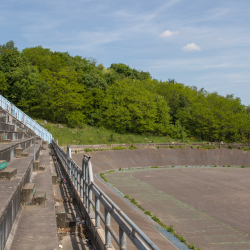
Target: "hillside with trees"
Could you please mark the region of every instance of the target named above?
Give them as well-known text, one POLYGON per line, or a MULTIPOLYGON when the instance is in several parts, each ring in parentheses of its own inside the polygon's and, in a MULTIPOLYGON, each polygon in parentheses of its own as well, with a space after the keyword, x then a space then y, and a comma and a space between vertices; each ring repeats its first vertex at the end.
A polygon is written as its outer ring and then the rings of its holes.
POLYGON ((10 41, 0 46, 0 94, 6 98, 22 110, 33 117, 66 124, 70 127, 80 127, 86 124, 110 129, 114 132, 164 136, 173 138, 192 137, 210 141, 243 142, 250 142, 250 108, 243 105, 240 100, 232 95, 222 96, 215 92, 210 93, 203 89, 198 90, 195 86, 187 86, 172 79, 165 81, 159 81, 151 77, 150 73, 134 69, 122 63, 112 65, 107 69, 101 64, 97 64, 95 59, 78 56, 71 56, 67 53, 55 52, 41 46, 25 49, 20 51, 14 45, 14 41, 10 41))

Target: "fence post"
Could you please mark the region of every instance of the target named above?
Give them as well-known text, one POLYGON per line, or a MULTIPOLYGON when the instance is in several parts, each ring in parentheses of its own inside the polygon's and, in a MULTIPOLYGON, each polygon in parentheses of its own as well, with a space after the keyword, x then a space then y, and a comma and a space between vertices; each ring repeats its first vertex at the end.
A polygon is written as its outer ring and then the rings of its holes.
POLYGON ((84 160, 83 158, 82 165, 82 170, 83 178, 82 176, 83 180, 83 202, 86 207, 86 170, 85 172, 86 165, 84 160))
POLYGON ((91 181, 89 177, 88 179, 88 186, 89 184, 88 191, 88 198, 89 204, 87 205, 89 205, 88 209, 88 213, 91 213, 92 211, 92 203, 89 201, 92 200, 92 193, 91 186, 89 185, 91 185, 90 181, 91 181))
POLYGON ((128 249, 126 247, 126 235, 122 228, 119 226, 119 246, 120 250, 124 250, 128 249))
POLYGON ((36 161, 36 151, 35 153, 36 149, 36 136, 35 134, 34 141, 34 161, 36 161))
POLYGON ((85 194, 86 198, 86 203, 85 205, 87 210, 89 206, 89 197, 87 197, 88 193, 88 188, 89 190, 88 185, 89 181, 88 170, 88 164, 87 166, 88 162, 85 167, 85 188, 86 196, 85 194))
POLYGON ((110 226, 111 225, 110 214, 106 208, 105 209, 105 244, 107 248, 110 247, 111 247, 111 234, 108 228, 108 226, 110 226))
POLYGON ((100 209, 100 201, 98 197, 96 195, 95 198, 95 225, 96 227, 100 227, 100 217, 98 213, 97 214, 97 210, 99 213, 100 209))

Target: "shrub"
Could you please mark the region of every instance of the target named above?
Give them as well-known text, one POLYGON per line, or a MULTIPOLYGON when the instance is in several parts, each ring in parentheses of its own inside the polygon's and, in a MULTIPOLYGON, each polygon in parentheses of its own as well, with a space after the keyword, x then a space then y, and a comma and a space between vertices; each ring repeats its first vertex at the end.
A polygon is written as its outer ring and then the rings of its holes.
POLYGON ((169 225, 171 226, 167 227, 167 231, 171 233, 175 231, 174 230, 173 225, 169 225))
POLYGON ((158 168, 158 166, 153 166, 150 168, 158 168))
POLYGON ((229 144, 228 149, 233 149, 233 147, 234 146, 230 145, 229 144))
POLYGON ((246 166, 242 165, 241 168, 246 168, 246 166))
POLYGON ((143 211, 145 211, 145 209, 139 205, 136 206, 143 211))
POLYGON ((172 168, 176 167, 174 166, 173 164, 172 168))
POLYGON ((119 172, 120 171, 123 169, 119 168, 119 172))
POLYGON ((159 223, 160 221, 160 219, 156 216, 152 216, 152 218, 155 222, 159 223))
POLYGON ((217 167, 217 165, 214 165, 214 167, 217 167))
POLYGON ((131 149, 139 149, 137 147, 132 144, 133 145, 129 145, 131 146, 127 149, 133 150, 131 149))
POLYGON ((100 175, 102 179, 106 182, 108 182, 108 181, 104 175, 104 173, 101 173, 100 175))
POLYGON ((136 205, 139 203, 133 198, 129 200, 132 201, 130 202, 136 205))
POLYGON ((144 214, 151 216, 152 216, 152 213, 149 211, 145 211, 144 214))
POLYGON ((129 199, 129 195, 125 195, 124 197, 128 199, 129 199))
POLYGON ((92 152, 94 150, 92 149, 87 148, 83 151, 88 152, 92 152))

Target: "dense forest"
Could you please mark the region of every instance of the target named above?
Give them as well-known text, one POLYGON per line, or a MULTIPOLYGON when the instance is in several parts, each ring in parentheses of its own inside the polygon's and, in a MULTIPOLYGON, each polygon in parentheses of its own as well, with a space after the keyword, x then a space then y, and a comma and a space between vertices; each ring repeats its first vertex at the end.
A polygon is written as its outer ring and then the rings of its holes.
POLYGON ((230 95, 224 97, 215 92, 210 93, 203 89, 198 89, 194 86, 187 86, 172 79, 165 81, 159 81, 151 77, 150 73, 134 69, 122 63, 112 65, 106 69, 102 64, 98 64, 94 58, 83 58, 79 56, 71 56, 67 53, 53 52, 41 46, 29 48, 20 51, 15 46, 13 41, 10 41, 0 46, 0 94, 31 116, 52 121, 66 123, 69 127, 81 126, 85 124, 108 128, 120 133, 132 132, 139 134, 154 134, 174 138, 192 137, 210 141, 243 142, 250 142, 250 107, 243 106, 240 99, 230 95))

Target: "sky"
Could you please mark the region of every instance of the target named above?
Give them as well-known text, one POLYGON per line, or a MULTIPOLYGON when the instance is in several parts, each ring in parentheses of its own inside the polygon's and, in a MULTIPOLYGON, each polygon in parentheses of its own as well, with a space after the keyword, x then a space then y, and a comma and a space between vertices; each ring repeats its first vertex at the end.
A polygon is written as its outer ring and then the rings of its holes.
POLYGON ((4 44, 10 40, 14 41, 19 50, 40 45, 45 48, 49 48, 53 51, 67 52, 73 56, 92 57, 107 68, 113 63, 123 63, 138 70, 148 71, 153 78, 164 81, 174 79, 179 83, 204 89, 210 92, 217 92, 221 95, 233 94, 241 99, 244 105, 250 105, 250 0, 222 0, 218 1, 204 0, 156 0, 152 1, 142 0, 66 0, 9 0, 1 2, 0 17, 0 44, 4 44))

